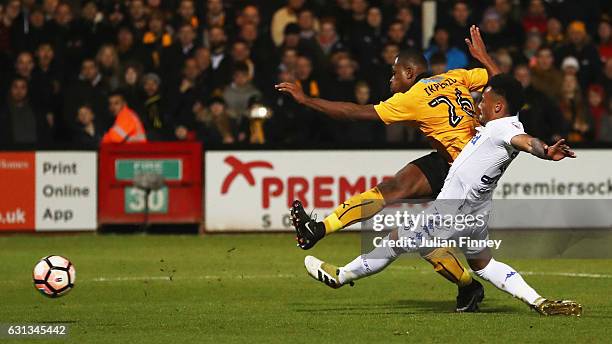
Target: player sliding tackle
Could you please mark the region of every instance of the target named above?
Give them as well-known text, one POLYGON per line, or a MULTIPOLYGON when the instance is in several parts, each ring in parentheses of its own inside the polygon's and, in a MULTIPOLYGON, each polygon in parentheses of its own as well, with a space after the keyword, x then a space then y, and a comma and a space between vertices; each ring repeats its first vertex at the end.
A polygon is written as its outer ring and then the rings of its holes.
POLYGON ((479 119, 482 126, 470 142, 459 155, 453 164, 439 196, 426 213, 433 215, 471 215, 475 218, 485 219, 482 223, 460 228, 456 225, 434 224, 417 225, 412 228, 402 227, 392 232, 385 240, 413 244, 400 247, 380 245, 370 252, 360 256, 345 266, 339 268, 311 256, 305 257, 305 266, 312 277, 335 288, 381 271, 403 253, 423 250, 422 242, 436 240, 466 242, 465 238, 470 238, 469 244, 461 248, 474 272, 500 289, 525 302, 538 312, 545 315, 581 315, 582 306, 574 301, 552 301, 544 298, 528 285, 517 271, 508 265, 493 259, 491 251, 486 245, 476 245, 471 241, 482 242, 488 239, 487 220, 492 207, 492 196, 498 181, 514 158, 523 150, 541 159, 557 161, 576 156, 562 140, 549 147, 538 139, 526 134, 517 116, 524 103, 521 84, 510 76, 501 74, 491 78, 482 96, 479 119))
MULTIPOLYGON (((411 162, 396 173, 394 177, 361 194, 352 197, 341 204, 323 222, 317 222, 306 213, 298 200, 294 202, 291 213, 299 245, 302 249, 309 249, 325 236, 355 223, 369 219, 388 205, 403 199, 435 198, 440 191, 449 170, 450 165, 474 134, 476 123, 474 116, 474 104, 470 91, 481 91, 490 76, 498 74, 499 70, 487 52, 478 28, 474 26, 470 29, 471 39, 466 40, 470 53, 486 67, 469 70, 459 69, 431 77, 427 73, 427 62, 422 54, 415 50, 405 50, 400 53, 392 67, 393 76, 390 81, 390 88, 395 95, 377 105, 361 105, 344 102, 334 102, 306 96, 298 84, 284 83, 275 86, 278 90, 292 95, 297 102, 337 119, 354 120, 381 120, 387 124, 399 122, 418 127, 429 140, 436 151, 411 162)), ((467 269, 462 266, 450 250, 441 248, 423 255, 437 272, 458 286, 457 311, 475 311, 476 303, 484 298, 484 292, 479 282, 473 280, 467 269)))

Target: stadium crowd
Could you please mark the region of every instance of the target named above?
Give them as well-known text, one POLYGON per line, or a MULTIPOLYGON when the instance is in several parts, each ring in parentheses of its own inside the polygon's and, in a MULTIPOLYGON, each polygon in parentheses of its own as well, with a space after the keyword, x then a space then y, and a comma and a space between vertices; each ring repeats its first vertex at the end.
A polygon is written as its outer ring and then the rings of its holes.
POLYGON ((94 0, 76 1, 44 0, 3 0, 0 9, 0 145, 33 144, 43 147, 60 143, 95 149, 114 123, 124 100, 141 121, 148 140, 199 140, 210 146, 260 142, 251 115, 251 107, 264 105, 272 110, 272 116, 263 123, 264 141, 277 144, 358 143, 407 143, 422 140, 413 128, 365 122, 340 123, 297 104, 288 96, 275 91, 274 85, 280 81, 297 81, 308 95, 363 104, 376 103, 389 97, 391 66, 400 49, 408 47, 423 49, 433 73, 477 66, 468 53, 464 42, 471 24, 479 25, 489 50, 505 72, 513 73, 525 88, 527 102, 520 117, 529 133, 549 141, 565 136, 572 142, 612 141, 612 5, 605 1, 539 0, 437 1, 437 20, 431 42, 422 42, 422 0, 279 0, 255 1, 221 0, 94 0), (114 98, 118 105, 109 107, 109 98, 114 98))

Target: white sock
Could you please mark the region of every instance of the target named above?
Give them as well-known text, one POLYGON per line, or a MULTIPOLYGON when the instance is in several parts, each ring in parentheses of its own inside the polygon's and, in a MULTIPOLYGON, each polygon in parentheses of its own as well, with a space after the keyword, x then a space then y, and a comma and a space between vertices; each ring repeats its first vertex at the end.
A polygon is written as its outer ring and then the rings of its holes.
POLYGON ((343 267, 339 267, 339 282, 343 284, 355 280, 378 273, 384 269, 396 259, 398 255, 391 247, 378 247, 368 253, 359 256, 343 267))
POLYGON ((498 288, 525 302, 530 305, 535 305, 536 300, 541 297, 534 289, 527 284, 518 272, 506 264, 491 259, 488 265, 482 270, 474 271, 477 275, 493 284, 498 288))

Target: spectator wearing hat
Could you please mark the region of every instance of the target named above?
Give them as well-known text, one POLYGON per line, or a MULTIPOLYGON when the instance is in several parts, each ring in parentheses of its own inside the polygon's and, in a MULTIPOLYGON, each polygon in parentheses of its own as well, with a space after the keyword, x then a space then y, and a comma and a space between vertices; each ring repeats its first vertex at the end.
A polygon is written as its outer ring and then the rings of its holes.
POLYGON ((163 106, 162 97, 160 92, 161 80, 157 74, 151 73, 143 75, 142 82, 142 87, 145 95, 144 110, 140 117, 150 140, 153 141, 157 141, 164 140, 168 135, 168 119, 163 106))
POLYGON ((578 59, 572 56, 568 56, 563 59, 563 60, 561 64, 561 70, 564 75, 572 75, 577 77, 580 70, 580 65, 578 59))
POLYGON ((586 90, 587 85, 595 81, 601 69, 601 63, 597 49, 588 36, 586 30, 585 24, 580 21, 575 21, 570 23, 567 30, 568 38, 568 43, 560 47, 556 54, 556 61, 564 61, 565 57, 572 56, 576 58, 580 66, 578 77, 581 87, 586 90))

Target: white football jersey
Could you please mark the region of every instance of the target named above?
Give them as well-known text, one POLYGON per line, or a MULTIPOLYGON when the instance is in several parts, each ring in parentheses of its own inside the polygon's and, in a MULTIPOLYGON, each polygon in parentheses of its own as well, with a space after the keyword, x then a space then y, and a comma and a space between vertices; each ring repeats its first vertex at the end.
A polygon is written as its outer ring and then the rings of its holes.
POLYGON ((515 135, 525 134, 523 127, 517 116, 509 116, 488 122, 485 127, 477 127, 477 133, 463 149, 451 166, 443 187, 438 197, 439 200, 454 200, 450 203, 455 205, 465 213, 478 209, 482 211, 491 204, 493 192, 499 180, 511 162, 520 153, 509 143, 515 135))

